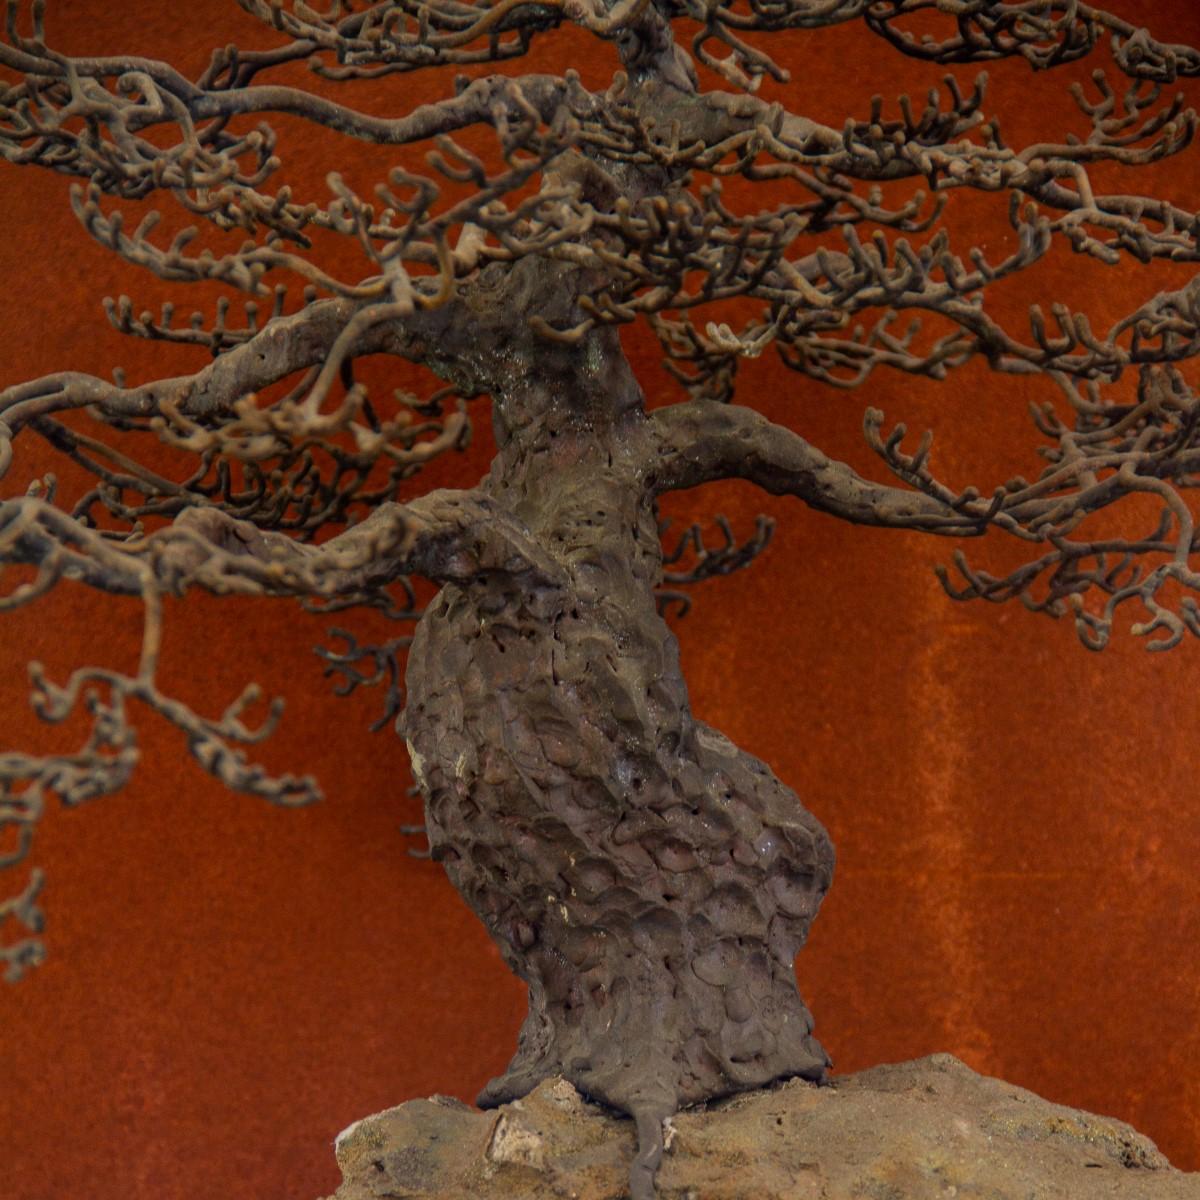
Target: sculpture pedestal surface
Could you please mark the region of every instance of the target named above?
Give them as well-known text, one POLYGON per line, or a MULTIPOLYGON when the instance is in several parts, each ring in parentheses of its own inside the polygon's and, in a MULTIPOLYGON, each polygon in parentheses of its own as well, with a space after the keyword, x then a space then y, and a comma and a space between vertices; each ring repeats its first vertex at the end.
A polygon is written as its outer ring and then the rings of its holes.
MULTIPOLYGON (((907 1063, 882 1066, 819 1087, 799 1080, 681 1113, 668 1122, 667 1147, 656 1182, 660 1200, 941 1200, 953 1197, 985 1197, 989 1200, 1200 1200, 1200 1175, 1176 1171, 1149 1140, 1119 1121, 1055 1105, 1011 1084, 978 1075, 952 1056, 940 1054, 907 1063)), ((345 1181, 332 1200, 618 1200, 628 1195, 628 1173, 636 1142, 632 1121, 583 1100, 568 1082, 546 1081, 524 1099, 484 1113, 443 1097, 414 1101, 356 1123, 338 1137, 336 1151, 345 1181)))

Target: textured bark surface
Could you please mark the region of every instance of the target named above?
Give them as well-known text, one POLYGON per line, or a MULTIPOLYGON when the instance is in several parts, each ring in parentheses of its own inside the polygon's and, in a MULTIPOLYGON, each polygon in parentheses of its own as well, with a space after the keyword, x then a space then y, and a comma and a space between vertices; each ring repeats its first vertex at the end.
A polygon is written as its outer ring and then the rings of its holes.
POLYGON ((647 1188, 661 1144, 661 1121, 682 1106, 793 1076, 820 1078, 828 1063, 794 983, 793 962, 830 881, 834 854, 822 827, 766 766, 691 716, 675 639, 657 613, 653 588, 660 578, 662 554, 654 507, 657 443, 615 339, 605 336, 567 353, 583 359, 568 391, 542 363, 535 376, 516 369, 511 390, 496 400, 500 454, 480 491, 491 504, 466 553, 470 563, 502 561, 487 550, 497 540, 507 548, 508 563, 448 584, 421 621, 410 656, 405 730, 426 805, 432 851, 500 947, 508 964, 529 985, 530 1009, 512 1065, 480 1097, 487 1106, 510 1101, 552 1076, 563 1076, 585 1093, 633 1114, 644 1137, 641 1187, 647 1188))
MULTIPOLYGON (((1118 1121, 1055 1105, 1011 1084, 978 1075, 950 1055, 941 1054, 904 1064, 877 1067, 821 1087, 797 1081, 675 1116, 669 1124, 668 1147, 657 1181, 660 1200, 944 1200, 955 1196, 1010 1200, 1199 1200, 1200 1175, 1176 1172, 1148 1139, 1118 1121)), ((336 1155, 345 1180, 333 1200, 478 1200, 617 1200, 626 1195, 626 1165, 633 1150, 631 1123, 581 1099, 570 1085, 559 1079, 491 1115, 443 1098, 415 1101, 354 1124, 337 1138, 336 1155)))

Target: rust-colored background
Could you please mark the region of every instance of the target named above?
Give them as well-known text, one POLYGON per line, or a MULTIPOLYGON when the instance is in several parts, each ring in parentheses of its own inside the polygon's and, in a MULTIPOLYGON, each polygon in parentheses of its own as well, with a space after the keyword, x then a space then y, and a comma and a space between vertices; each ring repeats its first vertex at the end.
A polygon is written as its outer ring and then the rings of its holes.
MULTIPOLYGON (((754 570, 705 587, 679 630, 696 713, 772 764, 828 826, 840 851, 836 882, 797 970, 839 1072, 942 1050, 1064 1103, 1118 1115, 1152 1136, 1179 1165, 1200 1170, 1200 936, 1197 645, 1154 656, 1124 632, 1103 656, 1086 653, 1069 627, 1010 608, 952 604, 930 572, 952 547, 931 537, 854 529, 739 485, 672 499, 679 516, 724 509, 743 530, 761 509, 781 518, 775 544, 754 570)), ((336 1187, 331 1140, 352 1119, 433 1090, 468 1097, 506 1064, 523 1010, 523 993, 435 865, 406 858, 397 824, 415 817, 404 750, 390 732, 368 734, 376 697, 335 700, 310 652, 328 624, 286 604, 190 599, 171 606, 163 682, 206 712, 219 711, 251 676, 290 699, 284 727, 261 757, 319 775, 328 801, 294 813, 225 792, 186 758, 178 735, 147 714, 140 722, 145 760, 126 792, 44 820, 29 862, 46 870, 49 962, 15 990, 0 990, 0 1193, 15 1200, 251 1200, 309 1200, 336 1187)), ((1 385, 65 367, 103 374, 121 362, 134 380, 198 369, 204 357, 124 339, 106 326, 98 298, 128 290, 139 306, 168 292, 90 242, 68 213, 66 180, 38 170, 0 170, 1 385)), ((747 369, 742 397, 872 472, 857 430, 864 403, 939 434, 936 465, 948 480, 986 485, 1037 466, 1026 402, 1053 396, 1047 385, 965 368, 942 385, 879 373, 861 393, 830 393, 764 358, 747 369)), ((1 749, 64 747, 79 731, 43 728, 25 703, 23 663, 40 657, 58 678, 84 661, 129 666, 138 635, 138 607, 68 586, 0 624, 1 749)), ((52 2, 51 37, 62 49, 164 55, 193 72, 215 43, 270 44, 274 37, 225 0, 116 5, 52 2)), ((850 27, 782 39, 795 77, 775 93, 796 109, 834 122, 863 111, 872 92, 922 91, 939 76, 850 27)), ((1187 268, 1107 268, 1059 254, 995 300, 1012 321, 1031 300, 1067 299, 1105 321, 1190 274, 1187 268)), ((1034 77, 1018 62, 996 67, 992 103, 1016 144, 1079 125, 1064 88, 1092 67, 1034 77)), ((289 176, 321 198, 324 172, 343 161, 365 170, 387 156, 307 132, 289 142, 289 176)), ((519 69, 581 68, 591 83, 612 73, 610 48, 553 35, 519 69)), ((418 75, 348 92, 356 105, 392 113, 449 89, 447 75, 418 75)), ((1200 41, 1194 0, 1111 3, 1168 39, 1200 41)), ((1003 198, 959 198, 955 228, 997 252, 1010 240, 1003 198)), ((1200 153, 1196 149, 1143 177, 1189 208, 1200 207, 1200 153)), ((486 419, 469 460, 436 465, 435 482, 474 482, 488 457, 486 419)), ((667 396, 651 339, 633 330, 627 340, 652 396, 667 396)), ((5 482, 10 493, 49 461, 28 457, 5 482)), ((185 314, 196 296, 174 290, 185 314)))

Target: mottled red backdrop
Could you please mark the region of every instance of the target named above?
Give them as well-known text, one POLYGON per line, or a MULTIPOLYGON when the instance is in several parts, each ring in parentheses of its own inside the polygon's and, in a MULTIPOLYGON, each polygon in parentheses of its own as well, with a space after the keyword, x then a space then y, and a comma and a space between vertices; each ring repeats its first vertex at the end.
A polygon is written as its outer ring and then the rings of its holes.
MULTIPOLYGON (((679 630, 696 713, 772 764, 828 826, 840 851, 836 882, 797 970, 839 1072, 942 1050, 1064 1103, 1121 1116, 1149 1134, 1181 1166, 1200 1169, 1200 886, 1198 645, 1155 656, 1125 634, 1103 656, 1086 653, 1069 628, 1012 608, 952 604, 930 570, 950 549, 933 538, 852 528, 738 485, 673 499, 678 516, 724 509, 743 530, 761 509, 781 519, 774 546, 752 571, 706 586, 679 630)), ((186 758, 178 735, 145 715, 142 768, 123 794, 46 816, 29 861, 47 872, 48 963, 17 988, 0 990, 0 1192, 14 1200, 197 1200, 208 1197, 309 1200, 336 1187, 331 1139, 354 1118, 434 1090, 469 1097, 506 1063, 523 1010, 523 993, 436 865, 407 858, 397 825, 415 817, 405 752, 391 733, 368 734, 376 698, 334 699, 310 651, 328 623, 285 604, 190 599, 171 606, 162 682, 206 712, 219 711, 250 677, 290 700, 284 726, 262 758, 319 775, 328 801, 294 813, 225 792, 186 758)), ((38 170, 0 170, 1 385, 66 367, 102 374, 121 362, 134 380, 198 369, 204 357, 132 342, 107 327, 98 298, 128 290, 139 306, 168 292, 90 242, 68 212, 67 180, 38 170)), ((831 393, 763 358, 746 370, 742 397, 869 471, 858 428, 864 403, 939 434, 936 466, 953 482, 989 484, 1037 466, 1027 402, 1051 397, 1044 384, 964 368, 943 385, 878 374, 861 393, 831 393)), ((128 667, 138 639, 138 607, 65 585, 36 607, 2 618, 0 749, 65 747, 80 731, 40 726, 25 702, 23 663, 40 657, 57 677, 87 661, 128 667)), ((157 54, 195 71, 215 43, 267 44, 275 37, 225 0, 115 5, 53 0, 50 36, 65 50, 157 54)), ((938 75, 850 27, 783 38, 794 81, 773 92, 795 109, 838 123, 875 93, 922 92, 938 75)), ((1187 268, 1111 269, 1059 254, 995 299, 1014 320, 1031 300, 1067 299, 1106 321, 1188 276, 1187 268)), ((993 70, 993 101, 1015 143, 1062 132, 1074 111, 1063 92, 1089 68, 1034 77, 1018 62, 993 70)), ((388 156, 283 123, 290 178, 319 198, 332 165, 369 175, 388 156)), ((552 35, 522 68, 557 70, 569 61, 598 84, 614 69, 610 47, 552 35)), ((347 92, 357 106, 393 113, 448 90, 448 78, 421 74, 347 92)), ((1003 199, 961 197, 954 229, 997 254, 1011 241, 1003 199)), ((1168 39, 1200 41, 1194 0, 1110 1, 1168 39)), ((1195 148, 1145 177, 1187 207, 1200 207, 1200 156, 1195 148)), ((436 482, 474 482, 488 459, 486 419, 469 458, 436 466, 436 482)), ((652 341, 632 330, 627 344, 655 399, 667 396, 652 341)), ((4 483, 9 495, 49 461, 29 456, 4 483)))

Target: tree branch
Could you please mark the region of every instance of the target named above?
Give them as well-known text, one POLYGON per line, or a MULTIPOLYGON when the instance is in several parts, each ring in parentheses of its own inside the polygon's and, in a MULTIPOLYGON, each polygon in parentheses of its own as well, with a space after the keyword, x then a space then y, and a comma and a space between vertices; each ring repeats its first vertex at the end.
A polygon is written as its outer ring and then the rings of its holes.
POLYGON ((750 481, 771 494, 796 496, 811 507, 857 524, 914 529, 951 536, 966 536, 981 533, 987 524, 986 510, 964 511, 924 493, 869 482, 844 463, 833 460, 792 431, 775 424, 749 408, 710 401, 695 401, 656 410, 650 415, 656 454, 648 465, 653 493, 687 489, 720 479, 738 478, 750 481))
POLYGON ((1193 47, 1160 43, 1146 31, 1081 0, 916 0, 750 0, 744 9, 733 0, 703 3, 698 0, 682 0, 681 8, 702 26, 693 36, 692 50, 703 63, 737 87, 754 92, 766 75, 785 83, 791 76, 758 45, 746 41, 745 33, 823 28, 859 19, 905 55, 945 65, 1022 57, 1035 69, 1045 69, 1076 61, 1091 53, 1105 32, 1112 37, 1116 61, 1129 76, 1170 82, 1182 76, 1200 74, 1200 54, 1193 47), (928 24, 918 25, 921 36, 904 26, 904 18, 929 14, 953 19, 955 32, 940 39, 928 33, 928 24), (713 41, 728 48, 724 55, 708 48, 713 41))
POLYGON ((402 505, 392 502, 380 505, 361 522, 318 546, 301 544, 286 535, 262 529, 212 508, 189 508, 169 529, 146 540, 164 543, 150 550, 158 580, 173 591, 195 586, 218 593, 235 591, 320 598, 370 595, 401 577, 417 575, 439 583, 466 583, 485 574, 506 573, 523 577, 528 586, 557 586, 565 582, 563 572, 506 511, 484 492, 440 489, 402 505))
POLYGON ((43 499, 31 496, 0 502, 0 563, 36 565, 39 577, 0 598, 0 607, 9 608, 33 601, 65 577, 111 593, 142 596, 161 590, 182 594, 192 586, 217 594, 265 595, 373 603, 389 586, 407 576, 418 575, 439 582, 467 582, 482 575, 503 572, 524 577, 530 586, 559 586, 564 580, 562 569, 491 498, 479 491, 436 490, 405 505, 387 501, 377 507, 363 521, 320 545, 311 545, 232 517, 215 507, 187 507, 170 527, 119 542, 85 526, 43 499))

